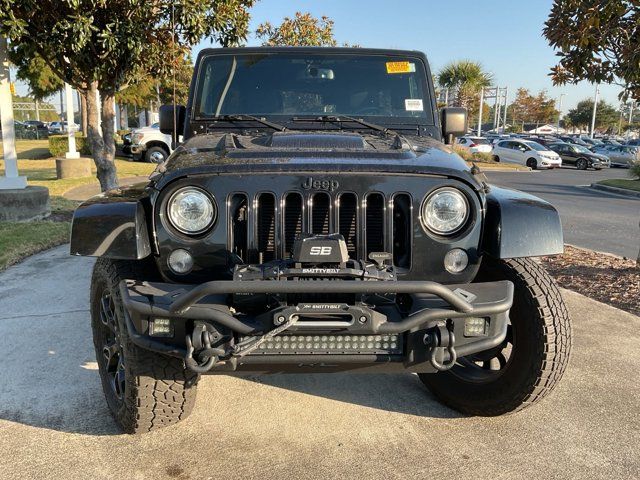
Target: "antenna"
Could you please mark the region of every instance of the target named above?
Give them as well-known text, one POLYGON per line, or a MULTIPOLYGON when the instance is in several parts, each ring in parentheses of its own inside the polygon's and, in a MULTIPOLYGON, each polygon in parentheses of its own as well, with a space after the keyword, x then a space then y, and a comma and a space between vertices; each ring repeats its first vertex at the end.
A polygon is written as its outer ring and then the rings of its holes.
POLYGON ((176 66, 175 38, 175 0, 173 0, 172 3, 171 21, 172 27, 172 73, 172 85, 173 117, 173 148, 175 149, 177 145, 178 141, 177 129, 176 100, 176 76, 175 72, 176 66))

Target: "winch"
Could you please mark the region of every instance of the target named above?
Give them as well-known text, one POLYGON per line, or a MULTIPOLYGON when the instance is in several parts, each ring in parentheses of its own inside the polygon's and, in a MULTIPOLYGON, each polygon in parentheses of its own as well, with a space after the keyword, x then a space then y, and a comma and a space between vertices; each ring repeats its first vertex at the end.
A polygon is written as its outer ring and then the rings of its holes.
MULTIPOLYGON (((302 234, 295 241, 290 259, 278 260, 256 265, 236 265, 233 275, 234 281, 274 281, 289 280, 318 282, 318 294, 268 294, 236 293, 233 297, 233 306, 238 311, 255 313, 270 310, 278 306, 297 304, 303 302, 326 302, 326 296, 322 291, 322 281, 397 281, 395 269, 392 264, 392 254, 385 252, 370 252, 368 260, 354 260, 349 258, 345 238, 340 234, 320 235, 302 234)), ((331 302, 344 304, 391 302, 395 301, 395 294, 376 295, 358 294, 336 294, 331 297, 331 302)))

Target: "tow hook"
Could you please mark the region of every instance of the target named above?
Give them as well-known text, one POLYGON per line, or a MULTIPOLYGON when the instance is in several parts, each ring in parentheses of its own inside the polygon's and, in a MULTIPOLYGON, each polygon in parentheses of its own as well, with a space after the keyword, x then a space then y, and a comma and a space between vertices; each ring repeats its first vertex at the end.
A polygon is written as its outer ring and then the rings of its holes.
POLYGON ((200 322, 196 322, 192 334, 186 336, 187 353, 184 360, 187 367, 197 373, 206 373, 219 361, 220 357, 225 355, 225 350, 220 348, 212 348, 212 341, 217 340, 218 333, 210 325, 200 322), (197 349, 197 353, 198 361, 194 357, 194 353, 197 349))
POLYGON ((447 325, 441 325, 428 330, 423 339, 424 343, 430 350, 430 363, 437 371, 446 371, 452 368, 455 364, 457 360, 457 354, 455 348, 455 336, 451 325, 448 321, 447 325), (438 360, 438 353, 443 351, 438 348, 446 348, 449 354, 449 361, 445 363, 438 360))

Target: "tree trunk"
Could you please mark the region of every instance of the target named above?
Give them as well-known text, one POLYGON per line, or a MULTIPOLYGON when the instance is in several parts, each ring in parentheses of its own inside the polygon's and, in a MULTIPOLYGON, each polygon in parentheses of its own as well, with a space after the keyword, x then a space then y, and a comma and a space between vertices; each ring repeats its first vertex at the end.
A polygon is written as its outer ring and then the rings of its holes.
MULTIPOLYGON (((639 249, 636 261, 636 267, 640 269, 640 249, 639 249)), ((640 228, 640 223, 639 226, 640 228)), ((640 235, 639 236, 640 238, 640 235)))
POLYGON ((80 104, 81 118, 81 127, 83 135, 87 136, 88 127, 87 110, 86 94, 79 91, 80 104))
POLYGON ((124 130, 128 129, 128 106, 124 104, 120 104, 120 123, 119 128, 120 130, 124 130))
POLYGON ((99 129, 98 106, 96 96, 97 86, 97 82, 93 82, 87 91, 83 92, 86 99, 87 113, 87 135, 92 154, 97 170, 97 175, 102 191, 114 189, 118 187, 118 182, 115 163, 114 118, 113 95, 104 95, 101 97, 102 109, 101 115, 102 119, 102 136, 99 129))

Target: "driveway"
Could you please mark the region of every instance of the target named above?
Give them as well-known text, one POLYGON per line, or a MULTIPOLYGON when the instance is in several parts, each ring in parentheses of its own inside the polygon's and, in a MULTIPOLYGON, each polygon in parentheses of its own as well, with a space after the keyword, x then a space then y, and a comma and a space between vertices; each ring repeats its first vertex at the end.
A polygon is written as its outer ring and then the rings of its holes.
POLYGON ((628 178, 628 170, 615 168, 598 171, 580 171, 570 167, 557 170, 513 173, 486 171, 490 183, 524 191, 540 197, 552 203, 559 211, 563 225, 565 242, 582 247, 635 259, 640 247, 640 199, 613 194, 589 188, 590 184, 606 178, 628 178))
POLYGON ((87 306, 91 259, 68 257, 66 245, 35 256, 0 274, 0 349, 3 361, 0 377, 0 467, 2 478, 73 479, 127 478, 133 479, 312 478, 489 478, 493 479, 572 478, 640 478, 640 318, 601 304, 571 292, 564 292, 574 323, 574 347, 572 361, 560 386, 543 402, 516 415, 494 418, 466 418, 438 404, 414 375, 309 375, 230 377, 207 377, 201 382, 198 403, 190 419, 178 426, 141 436, 120 435, 115 428, 104 403, 92 349, 87 306))

